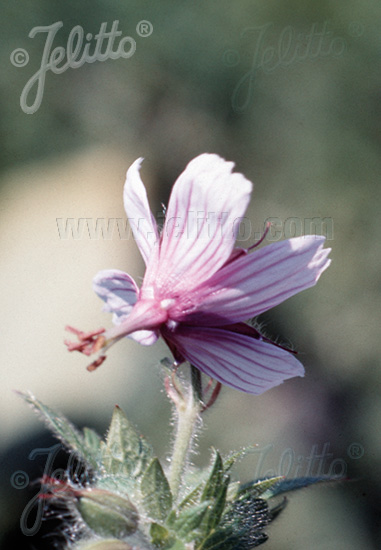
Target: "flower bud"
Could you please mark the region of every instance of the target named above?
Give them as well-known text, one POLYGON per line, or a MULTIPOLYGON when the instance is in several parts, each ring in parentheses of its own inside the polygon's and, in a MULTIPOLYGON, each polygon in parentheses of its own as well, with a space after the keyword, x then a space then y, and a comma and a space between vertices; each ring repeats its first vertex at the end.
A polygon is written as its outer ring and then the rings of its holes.
POLYGON ((127 497, 123 497, 108 491, 97 489, 92 489, 83 491, 78 504, 78 508, 84 522, 96 533, 102 536, 111 536, 121 538, 131 534, 135 532, 138 526, 138 513, 135 507, 127 497))

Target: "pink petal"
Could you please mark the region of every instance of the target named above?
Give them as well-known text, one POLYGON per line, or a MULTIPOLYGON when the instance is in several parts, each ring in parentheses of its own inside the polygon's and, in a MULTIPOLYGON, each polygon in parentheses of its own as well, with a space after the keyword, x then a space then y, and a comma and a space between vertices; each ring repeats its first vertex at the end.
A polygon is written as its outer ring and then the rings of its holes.
POLYGON ((139 172, 143 159, 140 158, 132 164, 127 173, 123 197, 125 210, 136 241, 146 265, 159 238, 156 221, 150 209, 145 188, 140 176, 139 172))
POLYGON ((156 283, 164 294, 182 289, 188 289, 212 276, 227 260, 232 252, 241 220, 249 203, 252 184, 240 174, 232 172, 234 164, 223 159, 216 155, 204 154, 192 160, 174 184, 170 198, 163 230, 159 262, 155 269, 148 273, 144 284, 151 285, 156 283))
POLYGON ((93 278, 93 288, 100 298, 105 301, 104 311, 113 312, 118 318, 129 314, 137 300, 139 290, 133 278, 127 274, 119 270, 102 270, 93 278))
MULTIPOLYGON (((127 274, 118 270, 103 270, 96 275, 93 280, 93 288, 100 298, 105 301, 104 311, 113 313, 113 323, 118 326, 127 319, 133 307, 137 300, 139 290, 134 280, 127 274)), ((156 342, 158 336, 156 332, 149 330, 141 330, 130 334, 129 336, 143 345, 150 345, 156 342)))
POLYGON ((238 390, 258 395, 290 378, 297 376, 304 376, 304 369, 300 362, 290 353, 270 343, 242 334, 222 328, 190 327, 182 326, 172 333, 166 330, 164 336, 176 346, 180 354, 201 371, 225 385, 230 386, 238 390))
POLYGON ((172 317, 178 321, 185 315, 187 323, 218 326, 249 319, 277 305, 297 293, 314 285, 330 263, 328 256, 330 249, 323 249, 325 237, 315 236, 304 236, 271 244, 239 258, 223 267, 208 281, 178 303, 176 312, 172 312, 172 317), (196 304, 191 312, 186 309, 188 303, 196 304))

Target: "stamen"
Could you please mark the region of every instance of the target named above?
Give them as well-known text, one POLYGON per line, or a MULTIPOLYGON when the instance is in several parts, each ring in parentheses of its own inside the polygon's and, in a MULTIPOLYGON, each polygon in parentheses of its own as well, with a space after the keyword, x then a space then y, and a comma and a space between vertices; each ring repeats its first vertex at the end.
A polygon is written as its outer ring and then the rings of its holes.
POLYGON ((95 370, 105 361, 106 357, 104 354, 87 366, 87 370, 90 372, 92 372, 95 370))
POLYGON ((69 351, 78 351, 88 356, 99 351, 99 350, 105 346, 106 342, 105 336, 99 336, 104 333, 106 329, 102 328, 87 333, 70 326, 66 326, 65 329, 74 334, 78 337, 79 342, 73 342, 66 340, 64 342, 67 347, 69 351))

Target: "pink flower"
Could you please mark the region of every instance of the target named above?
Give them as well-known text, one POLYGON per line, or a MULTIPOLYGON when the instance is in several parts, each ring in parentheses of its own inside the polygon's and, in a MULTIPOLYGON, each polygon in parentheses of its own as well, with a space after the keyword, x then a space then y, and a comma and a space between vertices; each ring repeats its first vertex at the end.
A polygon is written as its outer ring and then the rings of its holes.
MULTIPOLYGON (((192 160, 174 184, 161 234, 150 210, 145 189, 139 174, 142 159, 138 159, 128 170, 124 191, 124 205, 138 246, 146 264, 146 273, 140 290, 132 278, 120 270, 105 270, 97 274, 93 282, 94 290, 105 302, 105 311, 112 312, 115 326, 106 331, 101 330, 86 334, 68 327, 79 336, 79 343, 67 343, 69 350, 77 350, 88 355, 105 349, 126 335, 145 345, 152 345, 159 336, 163 337, 178 363, 187 360, 205 374, 228 386, 254 394, 259 394, 289 378, 304 375, 304 368, 291 352, 272 343, 244 321, 264 312, 297 293, 314 285, 331 260, 326 259, 331 249, 323 249, 324 237, 305 236, 274 243, 253 251, 234 248, 240 221, 244 215, 250 199, 252 184, 240 174, 232 172, 234 165, 216 155, 204 154, 192 160)), ((92 370, 105 360, 104 353, 88 367, 92 370)))

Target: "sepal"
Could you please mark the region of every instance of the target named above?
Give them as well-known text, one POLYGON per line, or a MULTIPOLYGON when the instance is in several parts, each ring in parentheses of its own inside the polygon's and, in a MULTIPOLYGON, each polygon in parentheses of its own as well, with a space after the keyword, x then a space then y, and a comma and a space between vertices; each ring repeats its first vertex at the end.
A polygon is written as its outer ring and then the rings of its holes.
POLYGON ((113 536, 117 538, 123 538, 135 532, 138 527, 139 515, 136 508, 127 497, 123 497, 117 494, 99 489, 90 489, 84 491, 79 499, 77 506, 79 512, 86 525, 96 533, 101 536, 113 536))

